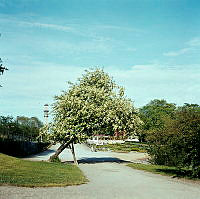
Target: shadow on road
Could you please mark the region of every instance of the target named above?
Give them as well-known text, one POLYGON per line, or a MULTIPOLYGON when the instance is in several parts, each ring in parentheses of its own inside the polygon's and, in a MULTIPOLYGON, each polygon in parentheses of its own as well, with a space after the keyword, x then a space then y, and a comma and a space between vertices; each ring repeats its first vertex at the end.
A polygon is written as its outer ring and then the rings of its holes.
MULTIPOLYGON (((102 163, 106 162, 113 163, 130 163, 129 161, 125 161, 117 158, 109 157, 99 157, 101 158, 94 157, 90 157, 92 158, 84 157, 86 158, 82 157, 84 158, 78 160, 78 163, 81 164, 89 164, 102 163)), ((73 161, 67 161, 64 163, 73 163, 73 161)))

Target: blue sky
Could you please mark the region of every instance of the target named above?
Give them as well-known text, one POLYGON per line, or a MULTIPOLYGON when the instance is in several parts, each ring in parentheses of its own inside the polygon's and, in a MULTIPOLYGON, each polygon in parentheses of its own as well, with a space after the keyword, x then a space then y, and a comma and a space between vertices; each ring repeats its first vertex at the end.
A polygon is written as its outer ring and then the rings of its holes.
POLYGON ((52 104, 54 95, 59 95, 61 91, 67 89, 67 81, 75 82, 77 78, 81 76, 84 70, 96 66, 103 67, 114 79, 120 85, 125 87, 127 96, 133 100, 136 107, 141 107, 153 99, 164 99, 182 106, 184 102, 200 104, 200 33, 200 2, 196 0, 58 0, 0 0, 0 56, 9 70, 0 78, 0 82, 3 86, 0 90, 0 115, 11 115, 16 116, 21 115, 38 117, 43 121, 43 104, 52 104))

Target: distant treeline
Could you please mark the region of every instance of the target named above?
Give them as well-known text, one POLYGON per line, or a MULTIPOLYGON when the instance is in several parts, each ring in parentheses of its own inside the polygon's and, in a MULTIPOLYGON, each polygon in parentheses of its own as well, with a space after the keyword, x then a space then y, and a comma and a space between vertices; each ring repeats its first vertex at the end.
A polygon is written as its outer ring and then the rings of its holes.
POLYGON ((47 149, 50 144, 51 143, 45 142, 40 142, 26 141, 18 140, 8 139, 4 139, 0 138, 0 153, 2 153, 13 156, 18 157, 23 157, 34 154, 38 153, 47 149))
POLYGON ((13 117, 9 116, 0 116, 0 138, 5 139, 19 140, 28 141, 37 141, 37 137, 39 136, 39 130, 43 125, 41 121, 38 118, 34 117, 29 118, 24 116, 18 116, 15 120, 13 117))
POLYGON ((30 117, 30 118, 23 116, 18 116, 15 120, 13 117, 9 116, 0 116, 0 153, 3 153, 17 157, 22 157, 33 154, 38 153, 44 150, 46 150, 50 143, 46 142, 40 142, 43 141, 39 138, 39 133, 40 129, 43 125, 41 121, 38 118, 34 117, 30 117))

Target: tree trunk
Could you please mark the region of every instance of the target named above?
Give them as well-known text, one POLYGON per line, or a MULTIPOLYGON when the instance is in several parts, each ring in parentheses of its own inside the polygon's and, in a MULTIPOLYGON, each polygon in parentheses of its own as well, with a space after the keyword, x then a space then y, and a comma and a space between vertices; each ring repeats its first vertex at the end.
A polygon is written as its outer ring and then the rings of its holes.
POLYGON ((70 148, 73 156, 74 162, 77 166, 78 164, 78 162, 75 155, 74 146, 73 142, 72 141, 70 148))
POLYGON ((71 142, 73 142, 74 138, 70 139, 67 143, 62 144, 52 156, 50 156, 49 161, 51 161, 55 158, 58 157, 58 156, 66 147, 70 145, 71 142))

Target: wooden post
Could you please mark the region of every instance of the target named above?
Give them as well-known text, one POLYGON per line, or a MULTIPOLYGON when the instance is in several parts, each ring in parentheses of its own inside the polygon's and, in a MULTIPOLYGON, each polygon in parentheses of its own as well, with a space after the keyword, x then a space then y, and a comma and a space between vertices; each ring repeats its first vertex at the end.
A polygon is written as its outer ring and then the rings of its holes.
POLYGON ((75 155, 74 146, 73 142, 72 141, 70 148, 73 156, 74 162, 77 166, 78 164, 78 162, 75 155))

